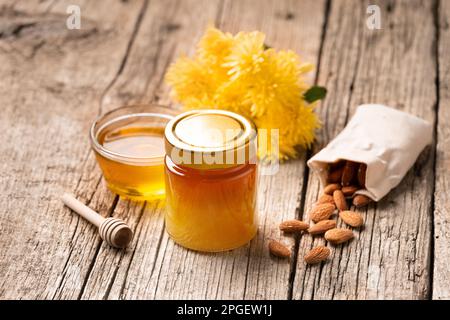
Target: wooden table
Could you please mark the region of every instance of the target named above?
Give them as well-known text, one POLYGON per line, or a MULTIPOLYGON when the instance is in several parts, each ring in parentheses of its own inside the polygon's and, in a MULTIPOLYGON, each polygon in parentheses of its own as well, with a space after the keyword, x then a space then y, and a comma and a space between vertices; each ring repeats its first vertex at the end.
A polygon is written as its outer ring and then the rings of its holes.
POLYGON ((116 1, 18 1, 0 0, 0 120, 2 135, 0 146, 0 299, 175 299, 179 298, 214 299, 450 299, 450 90, 450 1, 369 1, 381 7, 382 30, 370 30, 366 25, 368 1, 351 0, 257 1, 216 0, 116 1), (88 142, 88 127, 98 114, 122 104, 141 102, 171 103, 163 77, 169 64, 182 53, 191 54, 209 22, 227 31, 260 30, 267 34, 267 42, 277 48, 291 48, 318 67, 312 81, 328 87, 328 96, 317 110, 323 122, 314 150, 293 161, 283 164, 277 176, 263 177, 259 188, 260 225, 257 237, 248 246, 221 254, 203 254, 185 250, 172 242, 164 229, 162 202, 136 203, 120 199, 106 189, 88 142), (319 180, 305 166, 306 159, 341 131, 359 103, 383 103, 429 120, 435 127, 434 143, 420 158, 398 187, 380 202, 364 211, 365 227, 350 244, 335 248, 328 263, 312 267, 304 265, 303 256, 311 246, 325 243, 320 237, 283 238, 296 252, 290 262, 270 258, 267 249, 267 238, 281 239, 277 226, 283 219, 304 218, 320 192, 319 180), (135 238, 128 251, 117 251, 103 243, 93 227, 63 207, 59 197, 68 190, 102 214, 124 218, 134 230, 135 238), (68 4, 78 4, 81 9, 81 30, 69 30, 66 26, 68 4))

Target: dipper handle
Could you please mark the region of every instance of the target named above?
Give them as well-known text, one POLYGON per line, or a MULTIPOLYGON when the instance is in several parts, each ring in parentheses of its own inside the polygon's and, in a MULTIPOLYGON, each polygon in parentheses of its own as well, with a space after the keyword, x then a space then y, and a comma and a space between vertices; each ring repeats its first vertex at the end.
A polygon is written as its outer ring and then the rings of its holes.
POLYGON ((74 196, 68 193, 64 193, 63 197, 62 195, 62 200, 64 204, 70 208, 78 214, 99 228, 101 225, 105 220, 106 219, 93 210, 85 205, 74 197, 74 196))
POLYGON ((110 217, 106 219, 93 210, 88 207, 75 198, 73 195, 66 193, 62 196, 62 201, 75 212, 93 224, 98 227, 100 237, 110 245, 117 248, 124 248, 131 242, 133 235, 131 228, 126 223, 120 219, 110 217))

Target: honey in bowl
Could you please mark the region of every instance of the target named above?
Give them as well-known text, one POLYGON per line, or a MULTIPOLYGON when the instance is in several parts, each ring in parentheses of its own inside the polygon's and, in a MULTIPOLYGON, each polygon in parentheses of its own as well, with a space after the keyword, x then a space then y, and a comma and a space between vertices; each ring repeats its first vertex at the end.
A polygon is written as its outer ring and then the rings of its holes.
POLYGON ((158 106, 131 106, 117 109, 103 116, 95 122, 91 130, 91 141, 99 164, 109 189, 120 196, 136 200, 149 200, 163 197, 165 192, 164 179, 164 166, 163 162, 164 152, 164 127, 172 117, 170 109, 158 106))

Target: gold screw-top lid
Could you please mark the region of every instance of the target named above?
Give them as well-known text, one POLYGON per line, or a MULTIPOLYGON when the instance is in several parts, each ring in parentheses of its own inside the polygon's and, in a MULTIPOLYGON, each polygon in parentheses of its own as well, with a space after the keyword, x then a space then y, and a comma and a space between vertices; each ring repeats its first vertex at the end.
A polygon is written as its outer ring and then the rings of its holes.
POLYGON ((193 168, 204 169, 214 169, 231 167, 242 164, 256 162, 256 129, 252 122, 240 115, 232 112, 221 110, 209 110, 195 110, 183 113, 177 116, 168 123, 165 130, 165 145, 166 153, 175 164, 193 168))

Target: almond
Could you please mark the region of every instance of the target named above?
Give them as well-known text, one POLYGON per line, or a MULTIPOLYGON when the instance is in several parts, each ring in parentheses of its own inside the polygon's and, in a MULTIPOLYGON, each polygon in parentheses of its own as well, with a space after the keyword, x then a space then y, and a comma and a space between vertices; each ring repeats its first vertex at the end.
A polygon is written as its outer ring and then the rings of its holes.
POLYGON ((340 211, 345 210, 347 210, 347 205, 346 200, 344 194, 341 190, 335 190, 333 194, 333 198, 336 206, 340 211))
POLYGON ((322 234, 331 229, 336 228, 336 221, 332 220, 322 220, 310 227, 309 227, 308 231, 311 235, 315 235, 322 234))
POLYGON ((344 188, 343 186, 341 190, 346 197, 350 197, 353 196, 353 195, 359 188, 355 186, 345 186, 344 188))
POLYGON ((271 240, 268 245, 270 253, 275 256, 281 258, 289 258, 291 254, 290 250, 283 244, 280 242, 273 240, 271 240))
POLYGON ((361 215, 361 214, 358 213, 353 211, 345 210, 346 211, 341 211, 339 214, 339 216, 346 224, 351 226, 354 227, 359 227, 363 225, 363 219, 361 215))
POLYGON ((325 234, 325 239, 330 242, 334 244, 340 244, 345 242, 348 241, 354 237, 353 233, 352 231, 348 229, 338 228, 333 228, 335 229, 328 230, 325 234))
POLYGON ((329 171, 328 178, 327 176, 327 181, 330 183, 339 183, 341 182, 342 174, 344 167, 340 167, 329 171))
POLYGON ((363 163, 361 163, 358 169, 357 176, 358 184, 359 184, 361 188, 365 188, 365 184, 366 176, 367 165, 363 163))
POLYGON ((300 232, 309 228, 309 224, 305 222, 298 220, 289 220, 282 222, 279 227, 281 231, 282 231, 286 233, 295 233, 300 232))
POLYGON ((315 264, 325 260, 330 256, 331 250, 328 248, 324 246, 318 246, 309 251, 304 257, 305 262, 308 264, 315 264))
POLYGON ((367 196, 358 194, 353 199, 353 205, 354 205, 359 208, 360 207, 366 206, 373 201, 368 197, 367 196))
POLYGON ((317 204, 329 203, 334 204, 334 201, 333 196, 326 194, 322 194, 324 195, 320 196, 317 202, 317 204))
POLYGON ((358 163, 351 161, 347 161, 343 169, 342 173, 341 182, 342 186, 349 186, 353 180, 357 172, 359 165, 358 163))
POLYGON ((341 185, 338 183, 331 183, 333 184, 329 184, 323 189, 324 194, 332 195, 335 190, 337 190, 341 189, 341 185))
POLYGON ((323 204, 318 204, 310 211, 309 216, 313 222, 318 222, 322 220, 327 220, 333 213, 335 209, 335 204, 325 203, 323 204))

